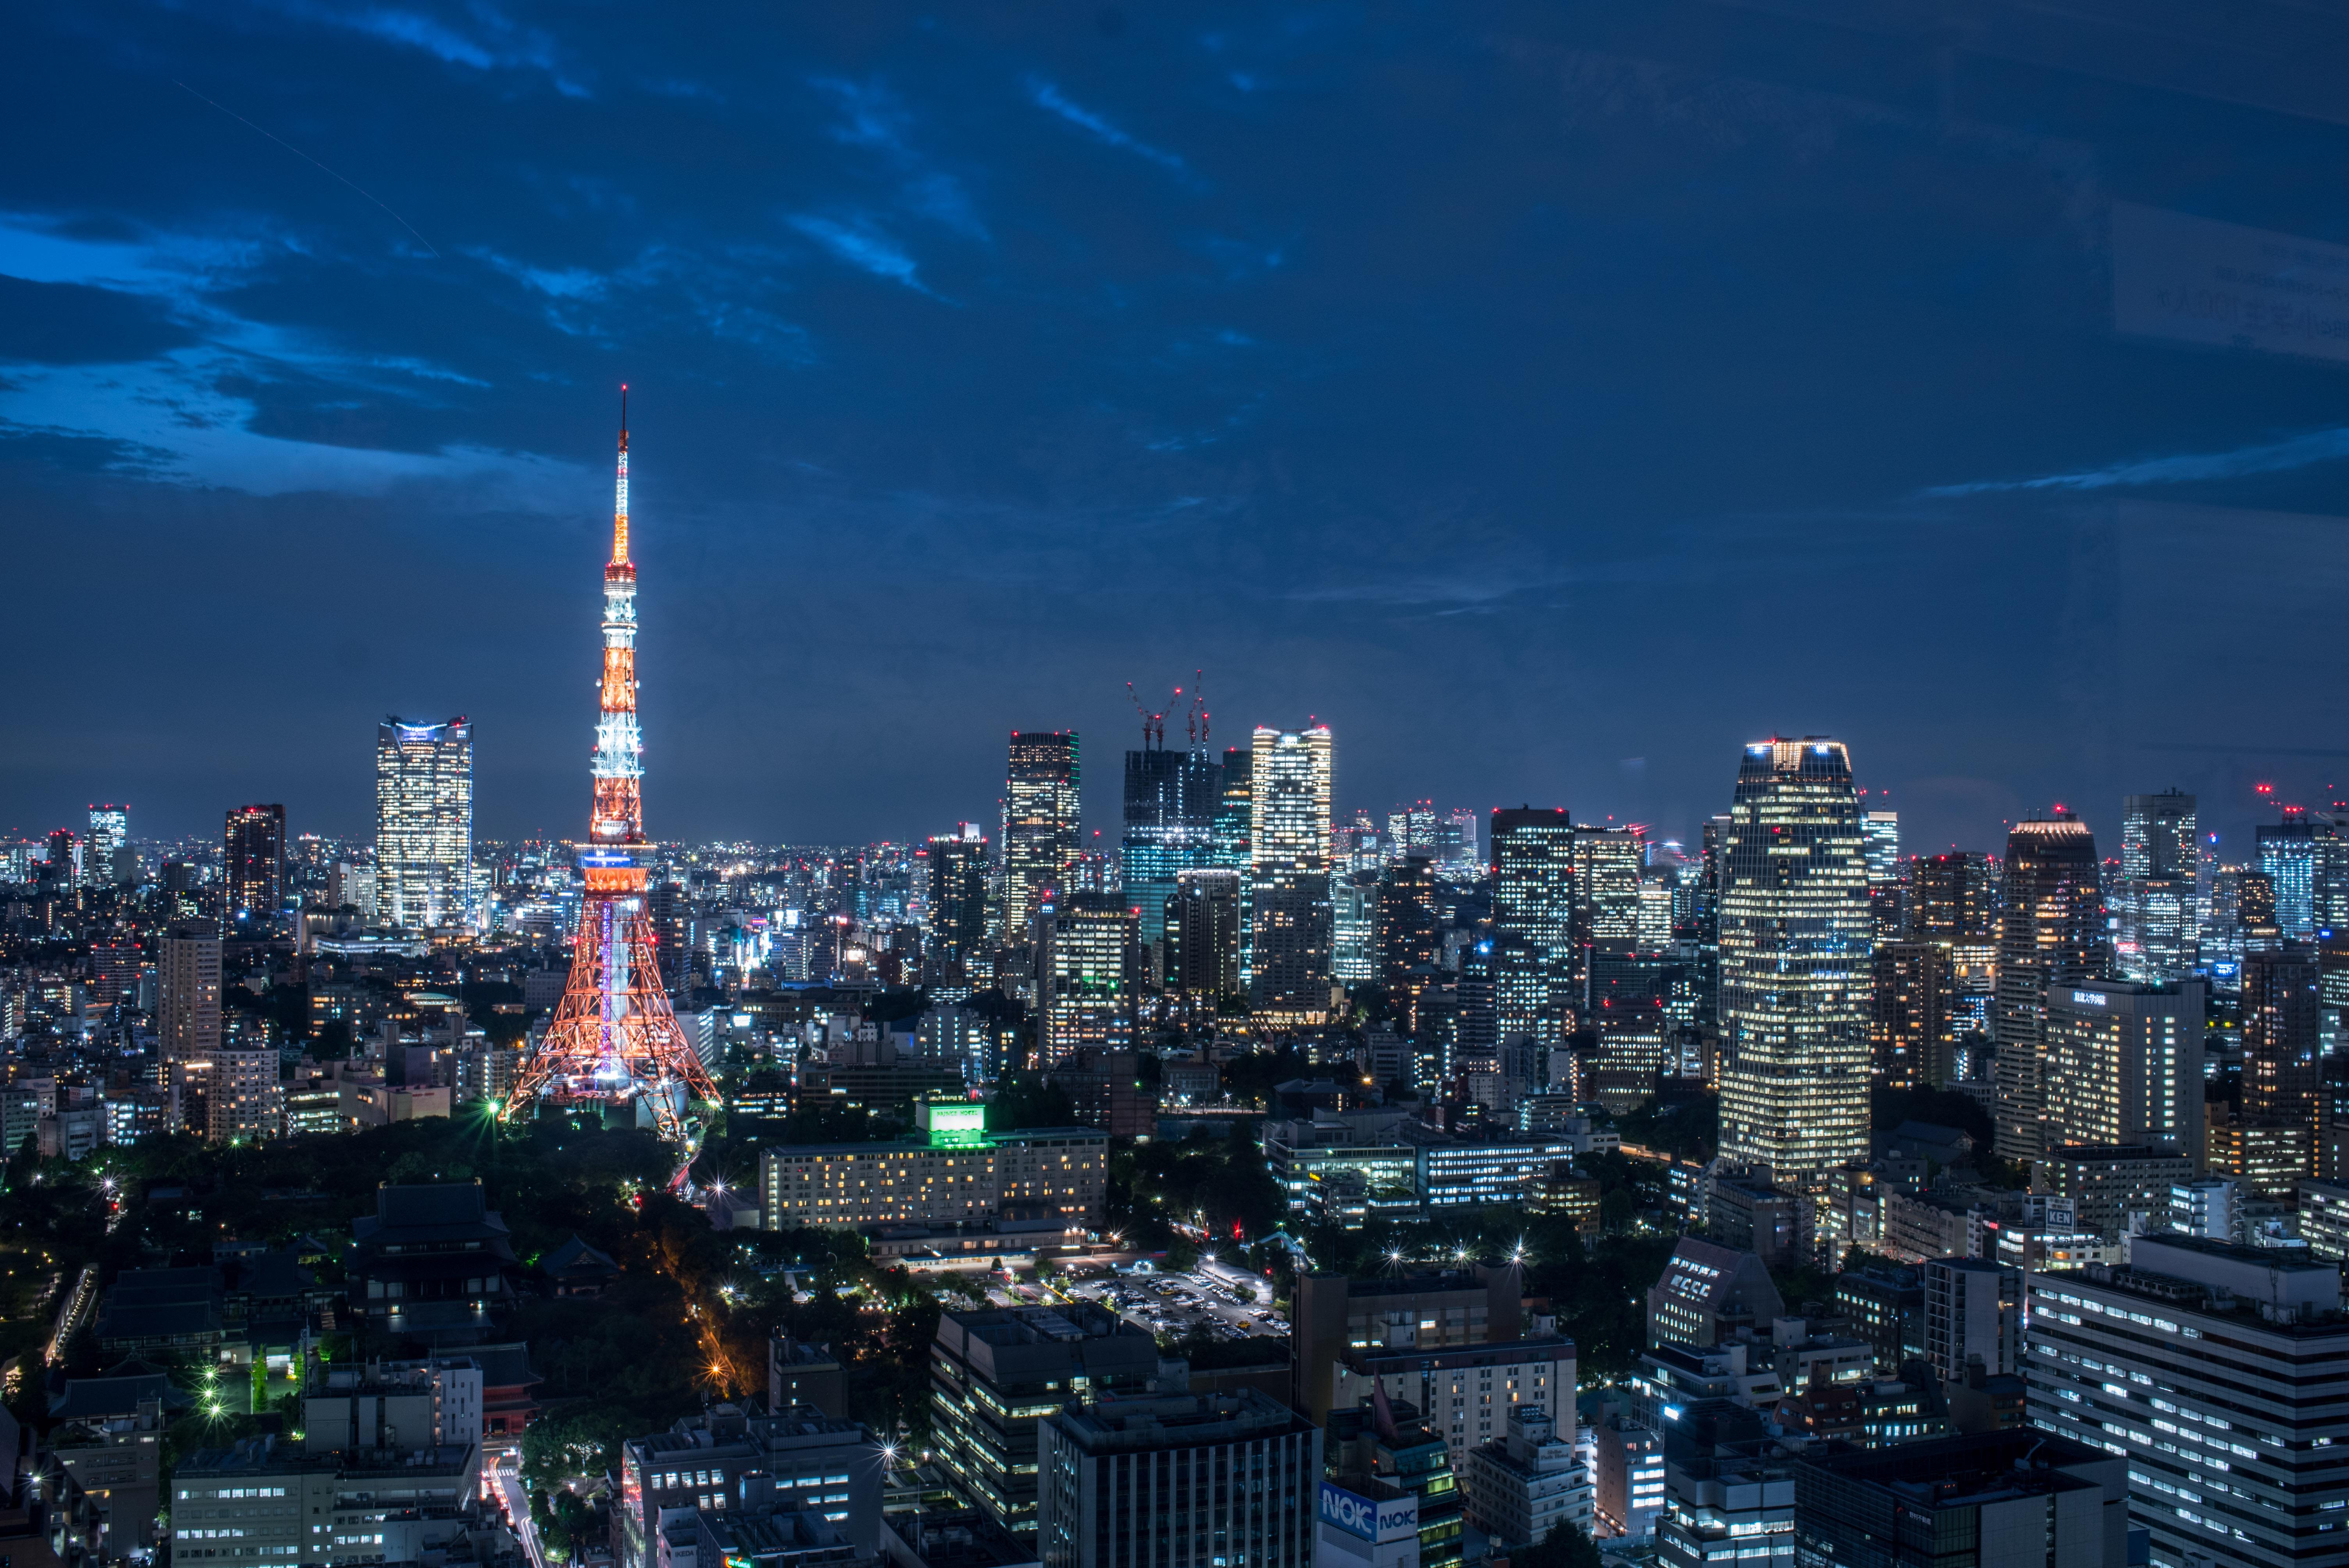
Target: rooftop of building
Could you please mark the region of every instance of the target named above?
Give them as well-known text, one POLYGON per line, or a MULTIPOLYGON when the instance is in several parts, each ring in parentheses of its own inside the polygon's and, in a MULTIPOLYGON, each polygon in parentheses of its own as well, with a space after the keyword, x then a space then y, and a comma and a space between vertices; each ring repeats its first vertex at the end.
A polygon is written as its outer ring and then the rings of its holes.
POLYGON ((711 1406, 700 1416, 682 1418, 669 1429, 629 1440, 625 1446, 643 1460, 659 1454, 729 1449, 746 1454, 768 1453, 777 1449, 870 1441, 870 1433, 859 1421, 828 1416, 812 1405, 795 1404, 771 1415, 753 1415, 743 1406, 727 1403, 711 1406))
POLYGON ((2045 1163, 2087 1165, 2139 1163, 2150 1161, 2190 1165, 2190 1157, 2179 1150, 2165 1145, 2129 1144, 2126 1145, 2066 1145, 2049 1150, 2041 1159, 2045 1163))
POLYGON ((1026 1129, 971 1135, 971 1141, 934 1142, 929 1138, 910 1138, 886 1141, 829 1143, 798 1143, 769 1146, 761 1151, 768 1157, 786 1160, 847 1155, 871 1155, 936 1151, 945 1153, 1046 1142, 1079 1141, 1106 1143, 1109 1134, 1103 1130, 1086 1126, 1026 1129))
POLYGON ((90 1421, 134 1416, 140 1402, 156 1400, 164 1413, 188 1408, 193 1404, 192 1398, 172 1385, 167 1373, 143 1361, 129 1359, 97 1377, 66 1378, 62 1390, 50 1398, 47 1412, 52 1419, 90 1421))
POLYGON ((1464 1346, 1416 1347, 1351 1347, 1343 1357, 1349 1366, 1371 1373, 1407 1369, 1440 1370, 1573 1357, 1576 1345, 1570 1336, 1553 1334, 1535 1337, 1464 1346))
POLYGON ((2105 1464, 2108 1455, 2038 1429, 2012 1429, 1910 1440, 1887 1448, 1865 1449, 1839 1440, 1822 1444, 1803 1456, 1802 1464, 1846 1480, 1880 1486, 1894 1492, 1905 1505, 1936 1510, 1979 1506, 2009 1499, 2101 1485, 2098 1479, 2080 1473, 2084 1467, 2105 1464))
POLYGON ((1316 1430, 1305 1417, 1249 1387, 1233 1392, 1206 1395, 1177 1395, 1071 1405, 1045 1420, 1089 1453, 1186 1448, 1316 1430))
MULTIPOLYGON (((2080 1279, 2211 1315, 2239 1315, 2277 1332, 2344 1332, 2340 1267, 2335 1264, 2315 1262, 2295 1253, 2168 1232, 2134 1237, 2127 1267, 2090 1264, 2080 1279)), ((2061 1288, 2061 1281, 2074 1276, 2058 1274, 2038 1284, 2042 1293, 2061 1288)))
MULTIPOLYGON (((1347 1279, 1347 1295, 1350 1299, 1397 1297, 1453 1293, 1472 1293, 1481 1296, 1490 1294, 1492 1284, 1471 1269, 1452 1269, 1420 1274, 1347 1279)), ((1307 1274, 1307 1278, 1323 1282, 1335 1277, 1335 1270, 1307 1274)), ((1489 1269, 1506 1266, 1496 1262, 1484 1265, 1489 1269)))

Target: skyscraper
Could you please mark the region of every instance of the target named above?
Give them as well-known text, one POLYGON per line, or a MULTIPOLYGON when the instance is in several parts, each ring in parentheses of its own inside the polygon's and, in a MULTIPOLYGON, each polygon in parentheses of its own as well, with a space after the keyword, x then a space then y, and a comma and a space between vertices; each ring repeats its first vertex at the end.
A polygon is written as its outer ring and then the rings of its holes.
POLYGON ((2305 1130, 2311 1148, 2318 1132, 2323 1066, 2319 1050, 2320 971, 2314 953, 2294 944, 2277 951, 2250 954, 2243 963, 2241 997, 2242 1046, 2241 1112, 2247 1124, 2271 1123, 2305 1130))
POLYGON ((1749 744, 1742 761, 1725 838, 1721 909, 1721 1148, 1724 1157, 1766 1166, 1780 1184, 1815 1185, 1833 1168, 1868 1155, 1869 1011, 1873 927, 1862 827, 1847 749, 1841 742, 1814 737, 1749 744))
POLYGON ((1514 939, 1495 943, 1492 958, 1497 1030, 1502 1037, 1527 1036, 1545 1045, 1559 1045, 1572 1026, 1578 1001, 1574 989, 1577 835, 1567 809, 1523 807, 1493 811, 1490 832, 1494 880, 1493 924, 1495 936, 1514 939))
POLYGON ((2297 807, 2285 807, 2280 823, 2259 825, 2255 830, 2260 869, 2273 884, 2275 920, 2284 941, 2306 943, 2316 941, 2318 905, 2333 859, 2331 841, 2334 834, 2334 825, 2297 807))
POLYGON ((1164 911, 1180 872, 1208 865, 1213 848, 1214 827, 1222 792, 1221 765, 1206 747, 1168 749, 1158 732, 1146 728, 1144 748, 1125 753, 1122 861, 1124 891, 1130 902, 1140 910, 1140 941, 1152 945, 1163 940, 1164 911))
POLYGON ((2039 1157, 2044 1148, 2046 1002, 2051 986, 2096 977, 2105 923, 2097 858, 2091 831, 2075 816, 2059 809, 2052 819, 2019 822, 2010 830, 1993 1020, 1995 1046, 1996 1152, 2000 1158, 2028 1163, 2039 1157))
POLYGON ((2172 790, 2125 797, 2119 888, 2113 902, 2119 924, 2115 954, 2116 968, 2127 977, 2158 984, 2182 979, 2195 971, 2199 959, 2199 851, 2195 796, 2172 790))
POLYGON ((94 803, 88 806, 88 828, 84 858, 84 876, 87 882, 109 884, 137 880, 137 866, 129 858, 127 806, 94 803))
POLYGON ((257 921, 271 918, 280 912, 285 884, 285 811, 282 804, 255 804, 229 809, 225 815, 223 868, 227 916, 233 921, 243 915, 257 921))
POLYGON ((1899 842, 1898 812, 1890 810, 1875 810, 1864 813, 1862 823, 1875 934, 1881 942, 1898 939, 1902 928, 1899 842))
POLYGON ((1645 872, 1645 846, 1642 833, 1634 827, 1610 827, 1585 822, 1575 827, 1574 876, 1578 922, 1578 941, 1584 947, 1600 944, 1636 945, 1640 935, 1640 889, 1645 872))
POLYGON ((1223 755, 1221 792, 1213 825, 1209 866, 1233 871, 1238 874, 1237 898, 1239 913, 1239 980, 1244 992, 1250 982, 1253 956, 1253 864, 1251 841, 1253 816, 1253 758, 1247 748, 1226 748, 1223 755))
POLYGON ((219 1050, 222 1036, 222 941, 219 924, 210 920, 185 920, 170 925, 160 942, 158 965, 160 985, 159 1044, 166 1069, 219 1050))
POLYGON ((1060 888, 1078 853, 1081 770, 1079 738, 1074 731, 1015 732, 1010 736, 1002 833, 1004 872, 1002 912, 1004 945, 1016 947, 1032 940, 1032 927, 1044 894, 1060 888))
POLYGON ((1133 931, 1133 913, 1123 896, 1098 892, 1057 893, 1041 907, 1036 927, 1040 946, 1038 960, 1038 1042, 1041 1063, 1048 1067, 1064 1063, 1080 1048, 1124 1049, 1132 1045, 1133 996, 1126 976, 1126 959, 1133 931))
POLYGON ((1410 851, 1384 870, 1378 884, 1375 921, 1378 980, 1392 990, 1403 984, 1413 970, 1432 970, 1437 958, 1434 859, 1424 851, 1410 851))
POLYGON ((377 892, 379 917, 398 927, 429 929, 460 925, 468 920, 472 866, 472 738, 470 721, 461 716, 439 725, 409 724, 394 715, 378 727, 377 762, 378 801, 377 892))
POLYGON ((1320 1022, 1330 1011, 1331 932, 1329 879, 1333 764, 1333 737, 1326 725, 1285 733, 1260 726, 1254 731, 1251 761, 1250 818, 1252 966, 1249 982, 1251 1010, 1287 1021, 1320 1022))
POLYGON ((965 823, 956 834, 933 836, 928 841, 930 877, 928 924, 932 955, 945 963, 962 965, 967 979, 973 965, 985 963, 988 923, 987 898, 989 880, 989 844, 976 824, 965 823))
POLYGON ((1241 920, 1241 874, 1236 871, 1210 868, 1178 872, 1174 895, 1168 900, 1164 912, 1165 989, 1213 1006, 1245 995, 1239 972, 1239 937, 1241 920))

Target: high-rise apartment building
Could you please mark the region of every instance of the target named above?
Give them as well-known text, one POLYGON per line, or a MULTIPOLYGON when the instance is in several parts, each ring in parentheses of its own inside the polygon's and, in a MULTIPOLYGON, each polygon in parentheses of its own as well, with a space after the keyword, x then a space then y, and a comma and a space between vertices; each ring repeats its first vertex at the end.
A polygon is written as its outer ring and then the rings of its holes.
POLYGON ((1002 939, 1005 946, 1019 946, 1033 939, 1032 926, 1046 894, 1060 890, 1079 851, 1081 750, 1075 731, 1056 732, 1015 732, 1010 736, 1002 831, 1003 856, 1002 939))
POLYGON ((1913 938, 1951 945, 1988 944, 1997 941, 1999 916, 1999 890, 1996 869, 1989 856, 1977 852, 1955 852, 1917 858, 1910 862, 1906 929, 1913 938))
POLYGON ((933 954, 947 962, 963 965, 968 978, 969 966, 986 957, 988 924, 988 894, 990 877, 989 845, 977 825, 965 823, 954 834, 931 836, 927 845, 929 861, 928 932, 933 954))
POLYGON ((1375 916, 1376 977, 1391 990, 1405 983, 1413 970, 1431 970, 1437 960, 1437 931, 1435 861, 1426 851, 1410 851, 1384 869, 1378 886, 1375 916))
POLYGON ((242 916, 263 921, 279 913, 285 889, 285 810, 282 804, 255 804, 229 809, 225 816, 222 866, 227 916, 233 921, 242 916))
POLYGON ((1180 872, 1209 865, 1213 848, 1215 820, 1222 794, 1221 765, 1205 746, 1171 750, 1162 743, 1151 744, 1155 730, 1145 732, 1145 748, 1126 752, 1121 855, 1124 892, 1130 903, 1140 911, 1141 942, 1154 945, 1164 938, 1164 911, 1180 872))
POLYGON ((410 724, 394 716, 378 727, 377 762, 378 801, 377 895, 378 917, 399 928, 431 929, 462 925, 470 919, 472 874, 472 737, 470 720, 460 717, 438 725, 410 724))
POLYGON ((1873 1071, 1877 1080, 1890 1088, 1938 1088, 1948 1080, 1951 1071, 1947 1016, 1947 954, 1939 944, 1922 941, 1879 940, 1874 950, 1870 1026, 1873 1071))
POLYGON ((1221 793, 1211 833, 1210 867, 1234 871, 1239 874, 1240 948, 1239 973, 1243 991, 1250 983, 1253 955, 1253 869, 1251 841, 1253 817, 1253 756, 1247 748, 1226 748, 1223 754, 1221 793))
POLYGON ((1898 811, 1878 809, 1863 813, 1862 827, 1872 916, 1876 935, 1879 941, 1894 940, 1901 934, 1903 919, 1898 811))
POLYGON ((1204 869, 1177 872, 1174 895, 1166 902, 1164 917, 1165 952, 1164 989, 1214 1004, 1244 996, 1239 971, 1242 876, 1237 870, 1204 869))
POLYGON ((2240 1006, 2242 1044, 2240 1114, 2249 1128, 2264 1124, 2306 1130, 2312 1149, 2322 1131, 2321 1100, 2323 1075, 2320 1032, 2320 968, 2315 954, 2294 944, 2278 951, 2248 954, 2242 966, 2240 1006))
POLYGON ((158 965, 160 985, 159 1044, 167 1067, 219 1050, 222 1037, 222 949, 219 924, 210 920, 186 920, 171 924, 160 942, 158 965))
POLYGON ((1503 1037, 1526 1036, 1544 1044, 1558 1045, 1574 1026, 1577 1002, 1574 988, 1577 954, 1575 934, 1577 836, 1567 810, 1526 808, 1495 810, 1489 829, 1493 862, 1494 987, 1498 1033, 1503 1037))
POLYGON ((1035 925, 1040 946, 1037 956, 1038 1044, 1043 1065, 1062 1064, 1082 1048, 1125 1049, 1133 1043, 1133 999, 1127 977, 1127 956, 1134 940, 1134 913, 1122 895, 1094 892, 1059 893, 1041 905, 1035 925))
POLYGON ((1847 747, 1838 741, 1814 737, 1749 744, 1742 760, 1724 844, 1721 913, 1721 1152, 1741 1163, 1766 1165, 1780 1185, 1810 1186, 1837 1166, 1868 1157, 1872 921, 1860 817, 1847 747))
POLYGON ((2066 1145, 2162 1147, 2198 1160, 2203 1142, 2205 987, 2198 979, 2167 985, 2116 980, 2081 980, 2050 986, 2044 1014, 2045 1087, 2044 1152, 2052 1157, 2066 1145))
POLYGON ((2095 977, 2105 932, 2098 863, 2092 834, 2076 817, 2059 809, 2053 818, 2017 822, 2009 836, 1994 1016, 1997 1156, 2028 1164, 2044 1149, 2046 1006, 2050 988, 2095 977))
POLYGON ((1249 986, 1252 1011, 1301 1022, 1319 1022, 1330 1013, 1331 932, 1329 879, 1334 742, 1328 726, 1318 726, 1295 733, 1260 727, 1255 730, 1250 755, 1251 960, 1249 986))
POLYGON ((137 881, 137 866, 129 845, 128 808, 120 804, 93 803, 88 806, 88 828, 83 862, 85 880, 96 885, 137 881))

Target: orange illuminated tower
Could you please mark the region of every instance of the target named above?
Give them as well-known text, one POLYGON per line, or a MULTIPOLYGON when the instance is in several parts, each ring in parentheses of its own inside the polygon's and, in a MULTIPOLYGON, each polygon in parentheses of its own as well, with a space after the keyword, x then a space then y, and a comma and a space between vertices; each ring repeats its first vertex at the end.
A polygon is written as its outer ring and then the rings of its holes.
POLYGON ((542 1097, 566 1102, 643 1103, 662 1137, 678 1148, 679 1164, 671 1186, 682 1186, 699 1144, 695 1102, 715 1102, 716 1086, 684 1037, 661 984, 646 892, 640 787, 642 747, 636 712, 635 572, 629 554, 626 390, 623 387, 612 556, 605 570, 604 651, 590 839, 577 855, 585 892, 568 984, 539 1047, 525 1061, 503 1113, 508 1120, 527 1113, 542 1097))

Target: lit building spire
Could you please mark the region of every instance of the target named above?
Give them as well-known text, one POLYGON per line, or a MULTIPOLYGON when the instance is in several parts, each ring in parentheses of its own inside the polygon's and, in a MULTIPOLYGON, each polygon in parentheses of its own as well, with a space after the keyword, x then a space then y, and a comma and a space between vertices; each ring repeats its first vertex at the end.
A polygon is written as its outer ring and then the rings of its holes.
POLYGON ((626 385, 623 383, 616 475, 613 550, 610 562, 616 565, 629 562, 628 446, 626 414, 626 385))

